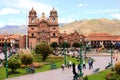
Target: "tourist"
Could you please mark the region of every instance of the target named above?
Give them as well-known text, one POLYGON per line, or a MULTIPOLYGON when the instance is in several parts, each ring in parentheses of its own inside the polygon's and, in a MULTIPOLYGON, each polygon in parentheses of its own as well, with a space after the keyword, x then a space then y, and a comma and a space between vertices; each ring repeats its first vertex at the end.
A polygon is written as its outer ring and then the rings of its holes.
POLYGON ((77 67, 78 69, 78 73, 80 73, 80 69, 81 67, 79 63, 77 67))
POLYGON ((65 65, 63 64, 61 66, 63 72, 64 70, 65 65))
POLYGON ((93 68, 93 60, 91 60, 91 64, 90 62, 91 65, 92 70, 93 68))
POLYGON ((72 64, 71 60, 70 62, 69 60, 68 67, 69 68, 71 68, 72 64))
POLYGON ((75 63, 73 63, 72 66, 73 71, 72 71, 75 77, 76 76, 79 74, 76 72, 75 63))
POLYGON ((86 63, 84 59, 83 64, 83 69, 86 69, 86 63))
POLYGON ((89 59, 88 63, 89 67, 89 71, 91 68, 91 61, 89 59))

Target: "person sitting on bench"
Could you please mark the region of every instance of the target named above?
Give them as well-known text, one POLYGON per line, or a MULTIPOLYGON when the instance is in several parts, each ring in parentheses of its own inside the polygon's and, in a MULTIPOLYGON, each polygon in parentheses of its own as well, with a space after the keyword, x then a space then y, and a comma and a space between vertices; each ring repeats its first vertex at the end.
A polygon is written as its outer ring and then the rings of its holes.
POLYGON ((34 67, 35 66, 31 65, 30 69, 33 74, 35 72, 34 67))

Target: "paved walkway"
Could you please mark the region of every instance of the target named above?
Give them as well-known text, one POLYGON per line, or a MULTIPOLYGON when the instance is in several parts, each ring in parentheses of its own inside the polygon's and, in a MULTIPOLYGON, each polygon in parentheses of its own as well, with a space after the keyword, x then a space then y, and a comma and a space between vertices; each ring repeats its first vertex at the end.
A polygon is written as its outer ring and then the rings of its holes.
MULTIPOLYGON (((44 72, 37 73, 33 74, 30 74, 26 75, 13 78, 9 78, 8 80, 73 80, 72 68, 69 69, 67 68, 66 67, 64 71, 60 70, 62 69, 57 69, 44 72)), ((88 64, 86 65, 87 67, 87 69, 83 69, 84 74, 85 75, 83 76, 88 75, 92 74, 94 69, 99 68, 100 68, 100 71, 105 69, 105 65, 106 67, 107 65, 110 61, 110 56, 108 57, 109 56, 103 57, 104 56, 100 57, 92 57, 96 60, 95 61, 93 65, 94 68, 90 70, 88 68, 88 64)))

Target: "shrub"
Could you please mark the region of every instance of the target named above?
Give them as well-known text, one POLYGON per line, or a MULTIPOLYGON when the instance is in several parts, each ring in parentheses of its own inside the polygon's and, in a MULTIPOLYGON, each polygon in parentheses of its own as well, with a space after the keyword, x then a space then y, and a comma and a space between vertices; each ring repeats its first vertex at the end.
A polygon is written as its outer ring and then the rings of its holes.
POLYGON ((43 59, 44 63, 49 55, 50 54, 54 53, 53 52, 53 50, 48 43, 42 42, 40 44, 36 45, 35 52, 37 54, 41 54, 42 56, 42 61, 43 59))
POLYGON ((33 57, 30 51, 26 50, 22 51, 21 50, 20 55, 21 63, 25 65, 29 65, 32 64, 33 60, 33 57))
POLYGON ((25 65, 23 64, 21 64, 21 68, 25 68, 25 65))
MULTIPOLYGON (((14 73, 17 68, 20 68, 20 62, 19 61, 14 59, 15 60, 9 60, 8 63, 8 69, 9 67, 12 71, 14 73)), ((4 68, 6 64, 7 63, 4 63, 4 68)))
POLYGON ((106 75, 106 80, 120 80, 120 75, 116 73, 112 72, 110 72, 110 73, 106 75))
POLYGON ((115 65, 115 69, 116 73, 120 74, 120 61, 118 61, 115 65))
POLYGON ((106 75, 106 80, 110 80, 112 75, 114 74, 111 72, 106 75))
POLYGON ((84 79, 82 80, 88 80, 88 76, 86 76, 82 78, 84 79))

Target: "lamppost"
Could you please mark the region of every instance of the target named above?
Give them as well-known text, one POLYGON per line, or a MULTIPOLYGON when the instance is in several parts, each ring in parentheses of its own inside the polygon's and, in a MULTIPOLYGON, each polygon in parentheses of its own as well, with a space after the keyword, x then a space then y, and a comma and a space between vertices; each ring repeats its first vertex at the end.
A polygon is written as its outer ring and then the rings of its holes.
POLYGON ((79 75, 81 79, 83 75, 82 70, 82 39, 80 37, 80 49, 79 53, 80 51, 79 55, 80 67, 80 74, 79 75))
POLYGON ((8 62, 7 49, 7 34, 5 34, 5 39, 4 46, 4 50, 5 60, 6 66, 5 64, 6 70, 6 78, 8 78, 8 62))
POLYGON ((110 45, 111 51, 111 64, 113 67, 113 46, 115 43, 111 41, 110 45))
POLYGON ((65 62, 67 61, 66 58, 66 48, 64 46, 64 61, 65 67, 67 63, 65 62))
POLYGON ((84 57, 86 60, 86 55, 88 44, 88 38, 85 38, 85 53, 84 57))

